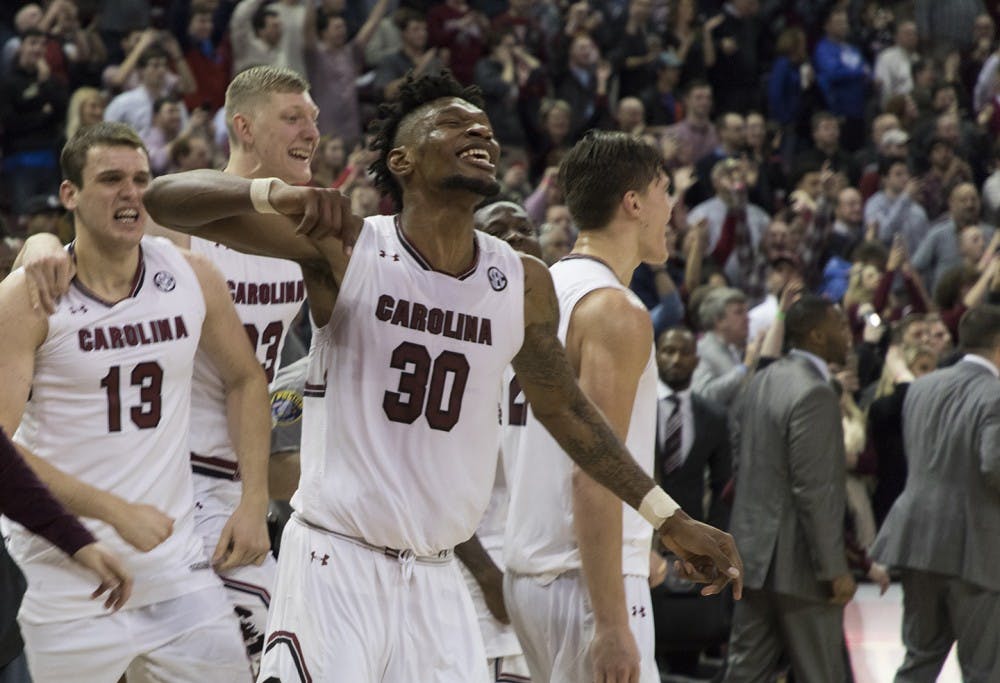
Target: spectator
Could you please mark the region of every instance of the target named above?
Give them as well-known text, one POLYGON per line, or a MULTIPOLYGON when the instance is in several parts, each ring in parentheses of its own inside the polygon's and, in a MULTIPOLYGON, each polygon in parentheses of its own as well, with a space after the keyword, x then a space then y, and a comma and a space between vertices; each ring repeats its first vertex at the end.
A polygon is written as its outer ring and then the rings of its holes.
POLYGON ((375 89, 384 99, 391 99, 395 97, 407 74, 412 71, 415 77, 440 70, 448 61, 437 48, 428 48, 428 32, 426 19, 423 15, 411 9, 402 7, 394 15, 394 20, 401 33, 401 47, 399 51, 386 57, 378 64, 375 81, 375 89))
POLYGON ((303 38, 305 30, 306 12, 306 0, 275 0, 268 6, 278 14, 282 26, 280 48, 283 55, 281 65, 285 66, 300 74, 307 73, 303 38))
POLYGON ((675 93, 679 80, 681 62, 673 52, 663 52, 653 61, 655 80, 641 92, 640 97, 645 110, 648 126, 668 126, 677 123, 682 117, 683 108, 675 93))
POLYGON ((400 31, 395 21, 395 8, 394 11, 379 22, 365 50, 365 63, 369 65, 378 65, 386 57, 399 51, 402 45, 402 39, 400 31))
MULTIPOLYGON (((920 274, 924 282, 932 291, 936 288, 938 280, 945 271, 961 263, 958 236, 963 228, 979 223, 981 206, 978 193, 975 186, 969 183, 962 183, 953 188, 948 196, 949 211, 943 219, 934 225, 913 256, 913 264, 920 274)), ((991 239, 993 230, 991 226, 987 237, 991 239)))
MULTIPOLYGON (((900 156, 906 159, 905 146, 903 155, 895 155, 883 149, 883 136, 890 131, 897 130, 904 135, 906 135, 897 116, 891 113, 882 113, 872 118, 869 136, 864 147, 855 154, 855 160, 862 177, 871 172, 876 172, 876 184, 878 163, 881 156, 900 156)), ((905 142, 909 141, 908 134, 905 142)))
POLYGON ((982 188, 983 217, 988 222, 995 225, 1000 223, 1000 142, 993 144, 993 169, 991 173, 984 182, 982 188))
POLYGON ((489 55, 475 63, 474 82, 483 92, 486 110, 494 129, 494 134, 506 149, 510 147, 525 147, 526 137, 519 110, 523 89, 538 72, 540 62, 519 44, 513 31, 507 30, 502 32, 494 32, 488 36, 489 55))
POLYGON ((825 23, 825 36, 818 44, 814 52, 814 58, 817 80, 829 110, 835 115, 843 118, 845 126, 844 147, 850 151, 859 150, 863 142, 865 104, 870 76, 870 70, 858 48, 847 41, 850 28, 846 10, 836 7, 830 11, 825 23))
POLYGON ((196 129, 203 129, 208 123, 208 111, 202 108, 196 109, 188 119, 185 125, 182 115, 182 104, 180 99, 174 96, 160 97, 154 102, 152 124, 147 132, 141 136, 147 148, 151 170, 156 175, 163 174, 171 170, 171 147, 178 138, 189 135, 196 129))
POLYGON ((313 92, 319 111, 317 126, 321 134, 339 137, 347 147, 352 147, 360 141, 362 133, 361 117, 356 82, 362 73, 364 48, 387 9, 388 0, 379 0, 354 38, 349 40, 345 16, 321 14, 314 6, 307 10, 305 29, 305 46, 308 78, 313 85, 313 92))
POLYGON ((543 102, 538 112, 540 119, 538 124, 528 116, 523 120, 528 140, 529 162, 531 181, 545 183, 544 176, 549 176, 550 181, 554 183, 554 175, 548 170, 557 168, 563 154, 571 147, 573 140, 571 134, 572 110, 568 102, 556 99, 543 102))
POLYGON ((749 111, 762 108, 763 101, 760 82, 764 62, 768 57, 767 30, 759 16, 760 4, 758 0, 732 0, 723 6, 724 20, 710 33, 715 45, 716 61, 708 70, 710 79, 715 87, 715 98, 718 109, 722 111, 732 111, 745 114, 749 111))
POLYGON ((620 22, 612 28, 612 37, 608 55, 610 61, 616 66, 620 97, 638 97, 643 90, 654 78, 654 65, 662 50, 662 43, 651 24, 652 0, 628 0, 627 9, 620 22))
POLYGON ((23 228, 22 233, 26 238, 35 234, 46 233, 61 235, 60 223, 65 214, 65 210, 57 195, 40 195, 32 197, 26 203, 22 217, 23 228))
POLYGON ((23 211, 26 200, 34 195, 55 193, 60 183, 60 175, 57 162, 57 150, 63 131, 68 93, 66 87, 50 76, 51 72, 44 58, 45 36, 37 29, 30 29, 22 35, 15 62, 10 74, 0 81, 0 125, 4 129, 3 146, 3 168, 10 192, 13 212, 17 215, 23 211))
POLYGON ((692 388, 695 394, 729 408, 743 384, 747 371, 755 365, 759 351, 759 341, 748 344, 748 313, 746 296, 740 290, 727 287, 720 287, 710 291, 698 307, 698 318, 705 333, 698 343, 698 355, 700 360, 692 378, 692 388))
POLYGON ((102 121, 105 108, 105 100, 100 91, 93 87, 85 86, 76 90, 70 98, 67 110, 65 137, 70 139, 76 131, 83 127, 93 125, 102 121))
POLYGON ((554 93, 560 99, 568 103, 571 109, 571 136, 575 140, 590 128, 608 127, 610 119, 608 87, 612 72, 610 64, 602 60, 600 52, 593 38, 586 34, 580 33, 573 37, 564 64, 560 64, 554 71, 553 76, 554 93))
POLYGON ((285 53, 282 48, 282 38, 284 30, 280 14, 267 4, 268 0, 240 0, 231 17, 229 26, 230 42, 232 48, 234 73, 238 73, 252 66, 262 65, 279 66, 287 66, 285 53))
POLYGON ((319 142, 311 163, 312 179, 312 184, 318 187, 336 187, 341 176, 346 172, 348 164, 348 158, 344 142, 341 138, 337 137, 322 136, 319 142))
POLYGON ((928 147, 929 168, 920 178, 920 192, 918 200, 927 214, 929 220, 934 221, 941 217, 947 206, 946 202, 956 187, 963 184, 971 183, 973 179, 972 171, 968 163, 956 155, 954 145, 945 139, 936 136, 931 138, 928 147))
POLYGON ((781 157, 776 145, 780 145, 779 132, 770 127, 761 113, 753 111, 746 116, 746 137, 745 158, 747 165, 750 200, 770 213, 783 202, 786 193, 785 186, 785 175, 781 157))
POLYGON ((811 121, 812 147, 801 152, 796 158, 795 166, 797 169, 820 168, 825 165, 834 172, 843 173, 851 184, 857 183, 860 177, 858 165, 853 156, 841 146, 841 123, 833 113, 826 111, 820 111, 813 115, 811 121))
POLYGON ((689 205, 699 204, 709 198, 712 193, 712 185, 711 178, 713 169, 717 163, 726 159, 738 158, 745 154, 746 148, 746 120, 741 114, 734 112, 724 112, 717 118, 715 127, 720 144, 699 160, 695 166, 698 181, 688 192, 686 196, 689 205))
POLYGON ((698 5, 696 0, 678 0, 669 4, 667 19, 667 30, 665 38, 665 46, 674 51, 682 65, 679 83, 684 86, 695 80, 705 80, 708 76, 708 70, 715 65, 717 57, 712 33, 724 20, 726 15, 719 13, 701 24, 698 14, 698 5))
MULTIPOLYGON (((126 123, 142 136, 147 134, 152 125, 154 102, 159 98, 172 94, 167 77, 168 55, 161 49, 155 46, 147 49, 139 59, 138 66, 141 81, 140 85, 117 96, 109 104, 105 111, 103 120, 126 123)), ((182 102, 180 102, 182 125, 187 123, 188 113, 182 102)))
POLYGON ((763 301, 748 311, 748 339, 756 339, 762 336, 773 323, 779 311, 779 297, 789 284, 801 280, 800 264, 798 258, 791 252, 779 253, 768 260, 765 275, 766 296, 763 301))
POLYGON ((471 8, 467 0, 445 0, 429 9, 427 20, 430 45, 448 52, 452 71, 457 80, 466 85, 472 84, 475 65, 483 54, 491 24, 483 13, 471 8))
MULTIPOLYGON (((882 179, 879 172, 879 164, 882 159, 890 159, 909 163, 910 158, 908 146, 910 140, 909 135, 899 128, 893 128, 880 133, 874 139, 878 141, 873 163, 864 165, 861 178, 858 184, 858 188, 866 202, 880 189, 882 179)), ((864 164, 866 154, 864 149, 858 159, 860 165, 864 164)), ((895 115, 883 114, 887 123, 896 119, 895 115)), ((914 194, 914 199, 918 195, 914 194)))
MULTIPOLYGON (((706 252, 714 263, 722 270, 731 284, 742 287, 750 283, 755 263, 755 253, 771 218, 759 207, 748 203, 746 172, 744 163, 733 158, 716 163, 711 176, 715 194, 712 198, 698 205, 689 213, 688 220, 693 224, 706 217, 708 230, 706 252)), ((763 290, 763 283, 759 283, 758 290, 763 290)), ((758 295, 762 297, 764 291, 758 291, 758 295)))
POLYGON ((868 200, 864 208, 864 221, 866 225, 876 225, 877 238, 888 246, 896 235, 900 235, 908 253, 914 254, 930 229, 930 225, 926 213, 915 199, 919 191, 919 182, 911 176, 907 160, 898 158, 883 158, 879 164, 879 175, 882 180, 882 189, 868 200))
POLYGON ((31 29, 37 30, 46 36, 54 24, 60 10, 61 2, 51 2, 43 13, 42 6, 35 3, 26 4, 18 10, 14 16, 13 27, 16 34, 8 39, 3 45, 2 54, 2 70, 0 74, 6 79, 17 60, 19 50, 24 34, 31 29))
POLYGON ((890 97, 884 108, 884 112, 895 115, 900 122, 900 126, 906 133, 913 133, 920 116, 920 112, 913 95, 897 95, 890 97))
POLYGON ((217 31, 213 21, 213 5, 203 0, 199 0, 192 4, 186 28, 186 42, 187 46, 184 57, 194 79, 196 88, 185 96, 185 104, 190 111, 207 104, 213 113, 225 105, 225 93, 232 72, 233 60, 229 42, 222 39, 222 31, 217 31))
POLYGON ((544 223, 539 230, 539 242, 542 253, 542 257, 547 266, 551 266, 565 256, 570 253, 574 241, 569 229, 561 223, 544 223))
POLYGON ((935 0, 914 0, 914 15, 919 33, 931 47, 942 49, 954 48, 965 49, 972 45, 973 29, 976 19, 983 10, 982 0, 951 0, 942 3, 935 0))
POLYGON ((790 170, 790 161, 798 150, 799 140, 808 130, 808 119, 811 107, 810 102, 817 99, 814 70, 809 60, 805 33, 800 27, 786 27, 778 37, 775 50, 778 57, 773 63, 768 83, 767 101, 770 118, 780 124, 782 136, 781 148, 786 170, 790 170))
POLYGON ((883 107, 892 95, 909 94, 913 89, 912 67, 918 58, 917 50, 919 39, 915 22, 906 20, 897 25, 894 45, 882 51, 876 58, 874 76, 883 107))
POLYGON ((641 136, 646 128, 646 118, 645 111, 642 101, 635 97, 625 97, 620 100, 616 109, 614 117, 617 129, 635 136, 641 136))
POLYGON ((177 138, 170 147, 170 171, 175 172, 211 168, 213 155, 211 142, 204 135, 193 134, 183 137, 177 138))
MULTIPOLYGON (((492 21, 493 30, 502 32, 507 29, 512 29, 517 39, 518 44, 523 46, 531 54, 540 59, 543 63, 547 61, 549 53, 546 47, 541 26, 538 20, 532 13, 533 3, 529 0, 509 0, 506 11, 494 17, 492 21)), ((569 24, 569 16, 563 26, 569 24)))
POLYGON ((840 191, 837 197, 834 215, 834 222, 827 243, 826 253, 828 258, 836 256, 844 260, 849 260, 853 251, 865 238, 865 230, 862 198, 859 192, 851 186, 840 191))
POLYGON ((692 166, 718 146, 719 142, 715 128, 710 120, 713 104, 713 87, 705 81, 692 81, 685 91, 684 101, 685 119, 667 128, 664 135, 675 139, 678 150, 677 166, 692 166))

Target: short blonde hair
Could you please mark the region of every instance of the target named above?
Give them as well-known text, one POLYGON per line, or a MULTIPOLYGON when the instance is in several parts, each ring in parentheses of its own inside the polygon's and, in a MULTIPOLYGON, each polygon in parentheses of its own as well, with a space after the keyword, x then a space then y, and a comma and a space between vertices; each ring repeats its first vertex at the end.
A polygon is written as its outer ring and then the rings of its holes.
POLYGON ((308 80, 297 72, 287 68, 268 66, 255 66, 242 71, 233 78, 226 91, 225 100, 225 119, 231 146, 239 145, 239 141, 235 134, 233 121, 236 114, 252 114, 263 98, 273 93, 300 93, 308 91, 310 87, 308 80))

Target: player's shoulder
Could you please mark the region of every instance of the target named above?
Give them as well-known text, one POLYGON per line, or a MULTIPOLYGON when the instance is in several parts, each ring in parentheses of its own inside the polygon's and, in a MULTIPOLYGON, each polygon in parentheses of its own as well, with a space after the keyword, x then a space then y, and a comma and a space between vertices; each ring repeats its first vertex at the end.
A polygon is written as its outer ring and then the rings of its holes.
POLYGON ((624 347, 648 347, 652 342, 653 330, 649 312, 641 302, 630 290, 620 287, 604 286, 592 290, 582 297, 572 311, 570 324, 576 331, 604 339, 613 344, 620 344, 624 347))

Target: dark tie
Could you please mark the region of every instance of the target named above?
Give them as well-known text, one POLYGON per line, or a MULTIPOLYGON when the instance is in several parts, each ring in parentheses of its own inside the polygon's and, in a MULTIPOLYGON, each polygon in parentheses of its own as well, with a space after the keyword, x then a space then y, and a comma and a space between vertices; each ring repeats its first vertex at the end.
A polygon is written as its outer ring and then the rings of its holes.
POLYGON ((669 475, 682 464, 681 450, 682 440, 682 417, 680 407, 680 399, 676 394, 664 398, 664 409, 669 410, 661 440, 663 457, 663 471, 665 475, 669 475))

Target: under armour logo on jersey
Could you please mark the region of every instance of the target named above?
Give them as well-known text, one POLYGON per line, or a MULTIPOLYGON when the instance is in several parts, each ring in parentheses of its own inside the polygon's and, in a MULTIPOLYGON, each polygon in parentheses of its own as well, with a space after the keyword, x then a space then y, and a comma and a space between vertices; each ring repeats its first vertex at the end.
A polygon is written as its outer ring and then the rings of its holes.
MULTIPOLYGON (((379 256, 382 258, 386 258, 389 256, 385 250, 379 249, 379 256)), ((390 256, 394 262, 398 262, 400 259, 399 255, 394 253, 390 256)))
POLYGON ((637 616, 642 618, 646 618, 646 610, 644 606, 637 606, 633 605, 631 611, 632 616, 635 617, 637 616))
POLYGON ((70 307, 71 314, 85 313, 88 312, 87 306, 83 304, 75 305, 70 307))
POLYGON ((311 561, 319 560, 322 566, 327 566, 330 555, 326 554, 322 555, 320 558, 315 551, 311 551, 310 555, 311 561))
POLYGON ((488 269, 487 274, 492 288, 496 291, 501 291, 505 289, 508 283, 507 278, 504 273, 494 266, 488 269))
POLYGON ((158 271, 154 277, 154 283, 159 290, 166 292, 171 292, 176 286, 176 281, 174 277, 171 273, 164 271, 158 271))

